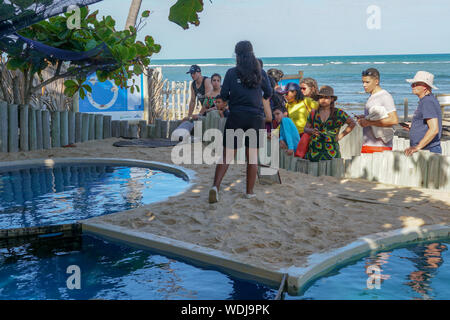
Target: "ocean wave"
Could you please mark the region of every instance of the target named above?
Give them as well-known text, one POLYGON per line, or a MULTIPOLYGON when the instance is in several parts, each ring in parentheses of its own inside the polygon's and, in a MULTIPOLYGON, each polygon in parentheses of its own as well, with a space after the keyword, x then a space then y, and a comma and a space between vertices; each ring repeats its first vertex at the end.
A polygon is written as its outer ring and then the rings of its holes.
POLYGON ((311 64, 311 66, 324 66, 324 64, 311 64))
MULTIPOLYGON (((150 67, 189 67, 192 65, 188 64, 151 64, 150 67)), ((226 67, 235 66, 235 64, 196 64, 200 67, 226 67)))

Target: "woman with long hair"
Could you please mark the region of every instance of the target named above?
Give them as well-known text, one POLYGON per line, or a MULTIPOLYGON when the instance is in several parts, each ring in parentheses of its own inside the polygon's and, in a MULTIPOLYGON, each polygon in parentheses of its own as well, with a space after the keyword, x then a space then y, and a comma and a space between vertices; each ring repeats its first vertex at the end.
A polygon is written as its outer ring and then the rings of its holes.
POLYGON ((211 110, 215 110, 215 99, 219 94, 220 96, 221 86, 221 79, 222 81, 220 74, 216 73, 214 73, 211 77, 211 81, 212 87, 211 91, 207 92, 205 95, 205 99, 201 109, 200 112, 201 115, 204 115, 211 110))
POLYGON ((242 140, 245 140, 245 147, 247 163, 246 186, 246 197, 251 198, 255 197, 253 190, 257 174, 257 154, 259 146, 259 130, 264 130, 265 115, 263 105, 263 99, 268 100, 272 94, 272 90, 266 73, 261 67, 261 65, 255 56, 252 45, 249 41, 240 41, 235 45, 236 62, 236 66, 228 70, 224 78, 221 95, 228 103, 230 112, 225 125, 223 144, 224 148, 223 158, 216 167, 213 185, 209 192, 209 203, 216 203, 219 199, 219 190, 221 182, 228 168, 230 163, 234 158, 237 148, 242 148, 242 140), (243 139, 239 139, 235 136, 234 131, 242 128, 245 134, 243 139))
POLYGON ((309 97, 315 100, 316 101, 318 101, 318 90, 319 92, 318 84, 316 80, 312 78, 305 78, 301 80, 300 84, 300 88, 302 92, 305 97, 309 97))
POLYGON ((356 124, 353 120, 345 111, 340 108, 335 107, 335 102, 338 98, 334 94, 334 89, 328 86, 322 86, 318 94, 319 100, 319 109, 308 117, 308 121, 304 129, 306 133, 311 134, 311 138, 305 158, 311 161, 330 160, 333 158, 340 158, 341 156, 338 142, 344 137, 352 131, 356 124), (349 126, 340 134, 340 130, 345 123, 349 126))
POLYGON ((288 112, 289 117, 294 123, 297 128, 300 135, 302 135, 309 115, 311 111, 318 108, 318 102, 309 97, 305 97, 302 92, 300 87, 297 83, 291 82, 286 85, 285 90, 282 92, 285 96, 286 102, 286 108, 288 112))

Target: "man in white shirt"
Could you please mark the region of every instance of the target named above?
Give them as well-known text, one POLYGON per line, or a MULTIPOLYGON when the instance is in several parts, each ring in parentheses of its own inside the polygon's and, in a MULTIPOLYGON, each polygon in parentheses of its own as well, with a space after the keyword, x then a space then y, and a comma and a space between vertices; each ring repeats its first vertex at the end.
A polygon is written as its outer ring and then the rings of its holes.
POLYGON ((363 144, 361 153, 366 153, 381 152, 387 150, 392 150, 392 144, 393 130, 393 126, 398 123, 398 118, 394 101, 390 93, 380 87, 380 75, 378 70, 374 68, 370 68, 362 72, 362 81, 365 92, 370 94, 370 96, 366 103, 364 116, 358 116, 358 123, 363 129, 363 144), (379 109, 383 107, 388 115, 378 120, 368 120, 367 117, 369 114, 371 109, 379 109), (379 126, 384 130, 379 130, 379 126))

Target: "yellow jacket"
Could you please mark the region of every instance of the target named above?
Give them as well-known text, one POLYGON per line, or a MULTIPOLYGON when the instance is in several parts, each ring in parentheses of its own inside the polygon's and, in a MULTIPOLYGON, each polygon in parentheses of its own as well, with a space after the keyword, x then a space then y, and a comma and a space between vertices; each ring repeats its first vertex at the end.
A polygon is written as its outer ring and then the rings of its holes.
POLYGON ((289 118, 293 121, 298 130, 299 134, 302 134, 307 121, 307 119, 312 109, 318 109, 318 102, 309 97, 305 97, 304 99, 296 103, 286 103, 286 107, 289 114, 289 118))

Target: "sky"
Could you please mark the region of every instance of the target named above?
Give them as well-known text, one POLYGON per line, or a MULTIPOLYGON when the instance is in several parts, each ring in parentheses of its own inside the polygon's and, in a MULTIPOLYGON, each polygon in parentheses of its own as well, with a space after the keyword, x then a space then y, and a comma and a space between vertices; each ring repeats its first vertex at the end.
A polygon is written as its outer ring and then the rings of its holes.
MULTIPOLYGON (((235 44, 241 40, 248 40, 252 42, 256 54, 261 57, 291 57, 357 55, 450 53, 450 20, 448 16, 450 9, 450 1, 446 0, 261 0, 210 0, 204 0, 204 10, 199 13, 200 26, 191 25, 187 31, 168 20, 169 9, 177 0, 142 0, 141 11, 150 10, 151 14, 145 27, 141 30, 138 38, 142 39, 147 35, 151 35, 162 48, 160 53, 153 55, 152 59, 189 59, 212 58, 232 58, 235 44)), ((99 9, 99 15, 110 15, 117 21, 116 30, 124 28, 131 0, 104 0, 89 7, 94 10, 99 9)))

